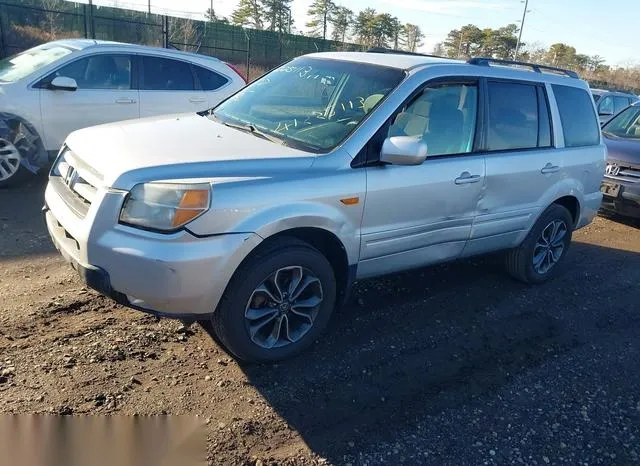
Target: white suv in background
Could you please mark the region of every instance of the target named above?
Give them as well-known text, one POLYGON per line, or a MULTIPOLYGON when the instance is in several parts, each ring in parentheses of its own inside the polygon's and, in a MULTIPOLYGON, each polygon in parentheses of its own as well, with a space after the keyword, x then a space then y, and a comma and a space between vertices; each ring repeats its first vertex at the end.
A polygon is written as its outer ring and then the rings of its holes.
POLYGON ((247 82, 233 67, 215 58, 173 50, 111 42, 80 39, 72 39, 47 43, 0 61, 0 187, 18 182, 30 173, 35 173, 57 153, 68 134, 77 129, 105 123, 171 113, 196 112, 211 108, 244 86, 247 82))

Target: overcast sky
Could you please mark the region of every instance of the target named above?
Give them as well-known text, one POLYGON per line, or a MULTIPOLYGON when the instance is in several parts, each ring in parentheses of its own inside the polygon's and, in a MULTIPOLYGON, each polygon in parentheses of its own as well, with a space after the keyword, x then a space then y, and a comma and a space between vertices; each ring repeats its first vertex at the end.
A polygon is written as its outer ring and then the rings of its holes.
MULTIPOLYGON (((529 0, 529 9, 523 34, 523 41, 527 43, 538 43, 547 46, 557 42, 563 42, 576 47, 578 52, 590 55, 598 54, 606 58, 609 64, 618 65, 640 64, 640 58, 636 53, 638 39, 633 32, 637 27, 637 15, 640 11, 640 4, 634 0, 614 0, 606 3, 601 0, 529 0)), ((426 35, 423 51, 430 52, 434 44, 442 41, 450 30, 471 23, 483 28, 488 27, 496 28, 521 20, 524 4, 519 0, 337 0, 337 3, 347 6, 356 12, 367 7, 372 7, 381 12, 391 13, 402 21, 418 24, 426 35)), ((152 11, 160 13, 179 12, 199 19, 205 10, 210 7, 211 0, 151 0, 152 11)), ((292 4, 293 18, 298 29, 302 31, 307 20, 306 11, 312 0, 294 0, 292 4)), ((148 0, 93 0, 93 4, 114 5, 138 9, 146 9, 148 0)), ((213 0, 216 13, 223 16, 229 16, 239 0, 213 0)), ((88 0, 79 0, 85 4, 88 0)))

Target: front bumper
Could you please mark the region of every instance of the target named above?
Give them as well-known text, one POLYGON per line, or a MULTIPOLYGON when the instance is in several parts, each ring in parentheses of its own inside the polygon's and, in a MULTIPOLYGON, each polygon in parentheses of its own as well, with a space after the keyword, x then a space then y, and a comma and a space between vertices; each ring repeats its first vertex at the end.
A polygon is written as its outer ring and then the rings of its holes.
POLYGON ((640 218, 640 183, 633 183, 613 178, 605 177, 602 184, 603 198, 601 207, 605 210, 612 211, 625 216, 635 217, 640 218))
POLYGON ((261 238, 254 233, 229 234, 198 238, 186 231, 166 235, 144 231, 117 224, 118 194, 105 193, 99 205, 92 205, 85 218, 77 217, 49 183, 45 195, 45 217, 48 230, 54 244, 67 262, 71 264, 88 286, 124 305, 140 310, 164 316, 185 319, 205 319, 216 309, 218 302, 234 272, 246 255, 260 243, 261 238))

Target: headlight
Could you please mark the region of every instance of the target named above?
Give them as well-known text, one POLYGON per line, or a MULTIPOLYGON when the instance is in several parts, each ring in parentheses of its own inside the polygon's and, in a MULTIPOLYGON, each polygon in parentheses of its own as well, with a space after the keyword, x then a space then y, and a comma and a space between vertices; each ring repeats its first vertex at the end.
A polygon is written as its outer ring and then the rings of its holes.
POLYGON ((139 227, 162 231, 170 231, 178 229, 196 218, 209 209, 211 188, 209 184, 181 184, 145 183, 134 186, 128 195, 120 214, 120 222, 139 227))

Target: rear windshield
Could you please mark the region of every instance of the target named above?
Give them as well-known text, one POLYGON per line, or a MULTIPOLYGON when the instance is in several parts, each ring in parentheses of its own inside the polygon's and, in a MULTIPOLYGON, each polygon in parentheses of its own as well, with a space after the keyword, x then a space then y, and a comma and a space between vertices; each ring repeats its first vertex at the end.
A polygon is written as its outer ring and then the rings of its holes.
POLYGON ((403 70, 373 65, 334 60, 302 57, 280 67, 250 85, 215 109, 213 116, 226 124, 247 129, 256 135, 261 134, 282 144, 317 153, 330 151, 345 139, 359 124, 401 81, 405 75, 403 70))
POLYGON ((600 128, 590 96, 586 90, 579 88, 554 84, 552 87, 558 107, 562 124, 565 143, 565 147, 579 147, 599 144, 600 140, 600 128))

